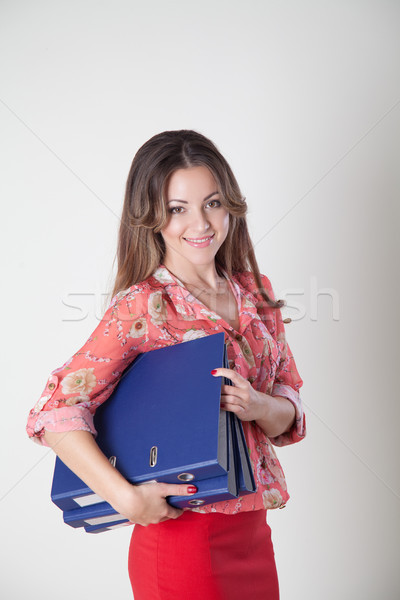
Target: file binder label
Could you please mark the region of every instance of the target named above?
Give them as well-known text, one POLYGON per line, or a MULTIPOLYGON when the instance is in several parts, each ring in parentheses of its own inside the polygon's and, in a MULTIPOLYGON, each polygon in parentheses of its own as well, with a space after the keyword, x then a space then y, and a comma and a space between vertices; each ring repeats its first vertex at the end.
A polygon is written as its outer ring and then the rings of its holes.
POLYGON ((85 507, 93 504, 98 504, 103 502, 105 501, 101 497, 96 494, 93 493, 85 496, 75 497, 74 500, 80 507, 85 507))

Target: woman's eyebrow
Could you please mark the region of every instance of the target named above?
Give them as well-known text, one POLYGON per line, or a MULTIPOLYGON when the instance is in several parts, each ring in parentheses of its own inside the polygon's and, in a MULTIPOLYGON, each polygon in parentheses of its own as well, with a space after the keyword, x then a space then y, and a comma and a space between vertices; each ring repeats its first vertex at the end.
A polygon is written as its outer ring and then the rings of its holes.
MULTIPOLYGON (((178 199, 171 199, 166 203, 168 204, 173 201, 180 202, 187 204, 188 202, 184 200, 178 199)), ((204 198, 203 202, 207 200, 213 196, 214 195, 219 193, 220 192, 216 191, 210 194, 205 198, 204 198)))

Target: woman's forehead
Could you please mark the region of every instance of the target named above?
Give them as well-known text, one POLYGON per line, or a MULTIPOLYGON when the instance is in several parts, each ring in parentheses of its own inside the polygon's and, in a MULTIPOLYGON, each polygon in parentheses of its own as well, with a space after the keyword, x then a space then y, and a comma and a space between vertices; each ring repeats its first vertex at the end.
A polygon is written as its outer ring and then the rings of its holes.
POLYGON ((186 200, 185 195, 198 195, 216 193, 219 187, 214 176, 206 166, 195 166, 186 168, 178 169, 171 174, 167 183, 167 190, 168 201, 176 199, 179 200, 186 200))

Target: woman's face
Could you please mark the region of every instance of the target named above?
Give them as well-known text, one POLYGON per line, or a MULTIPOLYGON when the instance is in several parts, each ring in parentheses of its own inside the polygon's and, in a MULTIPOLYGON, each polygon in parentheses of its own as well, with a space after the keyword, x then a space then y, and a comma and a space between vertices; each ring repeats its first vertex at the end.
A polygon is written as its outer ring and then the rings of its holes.
POLYGON ((163 263, 168 267, 168 263, 176 268, 180 266, 188 266, 188 262, 194 265, 206 265, 214 262, 215 255, 225 240, 229 230, 229 213, 221 204, 217 184, 212 173, 204 165, 176 170, 170 177, 167 189, 166 200, 168 215, 167 223, 161 231, 166 247, 166 252, 163 263))

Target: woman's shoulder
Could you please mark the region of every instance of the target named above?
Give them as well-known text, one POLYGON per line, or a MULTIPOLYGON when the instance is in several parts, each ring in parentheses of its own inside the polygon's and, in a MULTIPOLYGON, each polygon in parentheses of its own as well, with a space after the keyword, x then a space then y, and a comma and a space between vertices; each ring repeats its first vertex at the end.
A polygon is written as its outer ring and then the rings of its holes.
MULTIPOLYGON (((234 276, 242 286, 246 290, 256 295, 259 287, 256 281, 255 276, 252 271, 242 271, 240 272, 235 272, 234 276)), ((260 273, 261 283, 266 292, 273 295, 272 285, 268 277, 264 274, 260 273)))
POLYGON ((143 302, 147 303, 150 297, 154 299, 154 294, 168 294, 168 290, 172 287, 176 286, 176 282, 169 271, 161 264, 143 280, 132 285, 120 291, 112 297, 109 307, 120 304, 129 303, 135 300, 138 303, 143 302))
POLYGON ((153 274, 144 280, 136 283, 126 288, 121 290, 113 296, 109 303, 109 307, 136 300, 137 302, 141 300, 147 300, 151 294, 161 289, 163 287, 154 278, 153 274))

